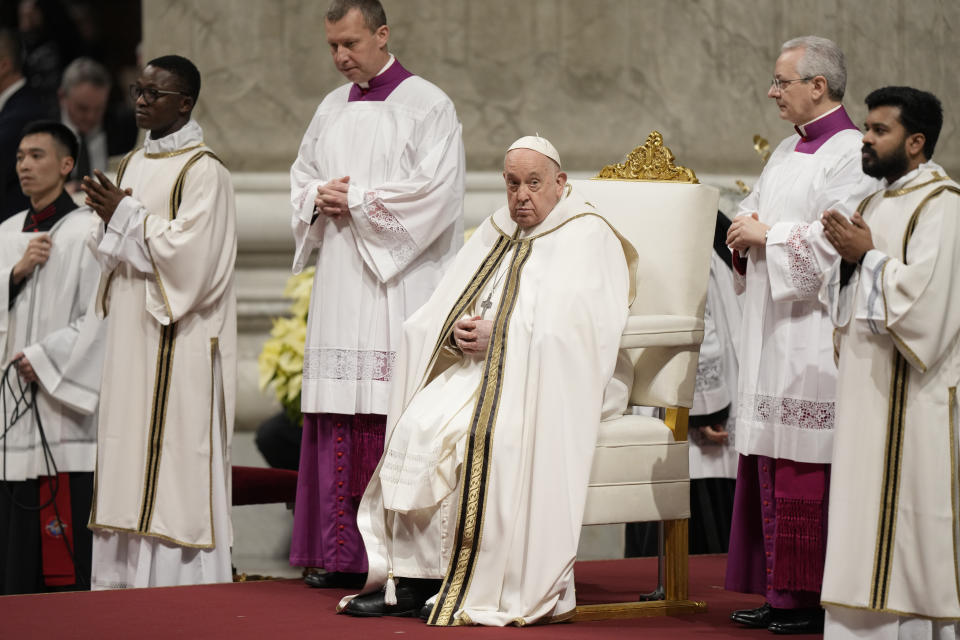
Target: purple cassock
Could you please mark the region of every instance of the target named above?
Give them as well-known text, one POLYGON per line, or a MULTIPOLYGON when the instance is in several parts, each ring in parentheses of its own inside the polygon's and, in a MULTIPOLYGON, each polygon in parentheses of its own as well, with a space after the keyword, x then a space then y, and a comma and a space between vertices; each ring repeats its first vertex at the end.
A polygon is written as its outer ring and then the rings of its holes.
MULTIPOLYGON (((386 416, 377 414, 349 415, 323 413, 313 414, 307 413, 304 417, 301 451, 290 558, 291 565, 323 568, 331 572, 367 572, 367 559, 362 539, 356 525, 356 514, 361 496, 383 452, 386 416)), ((384 101, 405 80, 413 75, 395 59, 387 69, 369 81, 367 89, 355 84, 350 89, 348 102, 367 101, 384 101)))
MULTIPOLYGON (((792 609, 819 606, 826 546, 830 464, 807 463, 758 455, 741 455, 738 468, 725 586, 727 590, 764 595, 768 603, 775 608, 792 609)), ((794 149, 796 153, 813 154, 837 132, 857 128, 842 106, 808 125, 794 127, 800 137, 794 149)))

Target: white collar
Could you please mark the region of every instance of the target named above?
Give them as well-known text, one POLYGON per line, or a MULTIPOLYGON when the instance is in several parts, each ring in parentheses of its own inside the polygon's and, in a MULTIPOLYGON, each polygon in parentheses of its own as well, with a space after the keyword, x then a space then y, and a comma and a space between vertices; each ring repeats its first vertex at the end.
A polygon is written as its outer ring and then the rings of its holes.
MULTIPOLYGON (((388 60, 384 66, 374 77, 377 77, 381 75, 388 69, 389 69, 395 60, 395 56, 391 53, 389 56, 388 60)), ((369 82, 362 82, 356 84, 364 89, 369 89, 369 82)))
POLYGON ((842 103, 836 106, 828 111, 815 118, 808 122, 801 125, 797 125, 797 129, 800 131, 802 136, 806 136, 805 128, 823 118, 824 118, 833 113, 842 107, 842 103))
POLYGON ((908 183, 916 178, 922 173, 928 171, 936 171, 944 175, 946 174, 942 167, 931 160, 921 164, 913 170, 905 174, 889 185, 884 177, 882 181, 883 188, 887 190, 895 190, 903 187, 908 183))
POLYGON ((167 153, 203 143, 203 131, 199 124, 192 119, 181 128, 174 132, 157 140, 152 139, 150 133, 148 132, 144 142, 144 151, 149 154, 162 153, 167 153))
POLYGON ((6 103, 11 96, 23 87, 26 83, 25 77, 16 81, 1 93, 0 94, 0 111, 4 108, 6 103))

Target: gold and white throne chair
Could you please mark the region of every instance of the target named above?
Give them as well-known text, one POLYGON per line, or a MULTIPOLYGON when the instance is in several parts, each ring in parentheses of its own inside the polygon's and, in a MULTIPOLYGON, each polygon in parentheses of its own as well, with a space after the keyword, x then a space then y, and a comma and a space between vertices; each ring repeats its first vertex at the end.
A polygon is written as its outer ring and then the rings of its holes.
POLYGON ((625 163, 605 167, 595 179, 571 181, 576 189, 635 246, 639 256, 636 278, 637 292, 621 341, 621 360, 618 371, 627 370, 629 404, 659 408, 659 417, 626 414, 607 419, 600 425, 583 521, 584 525, 655 521, 662 523, 661 583, 663 598, 649 601, 578 606, 577 620, 680 614, 706 610, 705 603, 688 600, 689 465, 687 435, 688 412, 692 404, 701 338, 718 195, 716 188, 699 184, 692 170, 676 166, 659 133, 653 131, 643 145, 629 154, 625 163), (628 383, 632 364, 633 382, 628 383))

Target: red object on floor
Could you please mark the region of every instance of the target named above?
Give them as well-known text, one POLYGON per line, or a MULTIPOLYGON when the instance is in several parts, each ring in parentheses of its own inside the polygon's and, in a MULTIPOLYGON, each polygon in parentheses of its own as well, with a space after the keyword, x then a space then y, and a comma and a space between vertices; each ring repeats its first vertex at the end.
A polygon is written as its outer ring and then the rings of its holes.
POLYGON ((40 505, 50 501, 40 512, 42 570, 45 585, 49 587, 67 586, 77 584, 72 547, 74 541, 70 489, 70 481, 68 473, 60 473, 56 476, 40 476, 38 484, 38 494, 40 505), (56 495, 50 500, 55 490, 56 495))
MULTIPOLYGON (((70 638, 74 640, 135 637, 141 640, 180 638, 215 640, 307 638, 467 638, 474 640, 513 637, 553 639, 630 638, 682 640, 695 637, 732 638, 769 638, 764 630, 747 630, 728 621, 732 609, 758 607, 763 599, 722 590, 726 556, 695 556, 690 559, 691 598, 708 602, 708 612, 685 616, 579 622, 514 629, 484 628, 432 628, 413 618, 384 618, 360 619, 334 614, 337 601, 349 591, 310 589, 299 580, 290 580, 119 591, 10 596, 0 598, 0 635, 4 638, 70 638)), ((632 600, 637 592, 652 590, 656 576, 656 558, 584 562, 576 563, 578 597, 582 603, 632 600)))
POLYGON ((290 503, 295 501, 298 475, 296 471, 281 469, 240 466, 232 466, 232 505, 237 506, 255 504, 290 503))

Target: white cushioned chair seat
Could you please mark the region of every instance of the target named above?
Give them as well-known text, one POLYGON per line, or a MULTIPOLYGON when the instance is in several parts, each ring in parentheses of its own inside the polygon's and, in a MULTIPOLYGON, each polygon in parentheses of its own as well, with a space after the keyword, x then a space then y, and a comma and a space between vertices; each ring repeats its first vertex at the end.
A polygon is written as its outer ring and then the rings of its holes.
POLYGON ((659 419, 647 416, 625 415, 601 423, 593 461, 583 524, 600 524, 605 523, 689 518, 689 473, 688 442, 674 440, 672 431, 659 419))

